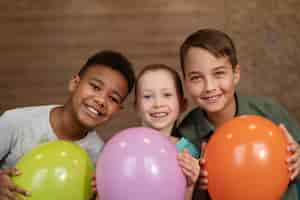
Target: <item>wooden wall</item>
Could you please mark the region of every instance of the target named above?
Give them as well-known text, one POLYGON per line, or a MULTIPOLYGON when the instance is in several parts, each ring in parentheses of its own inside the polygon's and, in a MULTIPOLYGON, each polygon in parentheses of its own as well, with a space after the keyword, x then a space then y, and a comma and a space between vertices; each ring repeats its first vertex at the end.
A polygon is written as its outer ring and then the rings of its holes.
MULTIPOLYGON (((64 103, 67 95, 67 81, 81 66, 89 56, 98 50, 107 49, 113 49, 121 51, 131 59, 138 72, 143 65, 154 63, 164 63, 170 65, 179 70, 178 48, 183 39, 190 33, 200 28, 210 27, 223 30, 232 36, 236 43, 239 58, 242 68, 242 80, 239 88, 243 94, 272 96, 286 106, 295 117, 300 122, 300 58, 299 54, 300 40, 300 0, 250 0, 240 0, 236 1, 224 0, 138 0, 67 0, 63 1, 57 0, 44 1, 32 0, 0 1, 0 112, 12 108, 22 106, 56 103, 64 103)), ((132 104, 132 95, 126 102, 126 109, 117 115, 115 120, 99 128, 102 138, 107 139, 113 133, 123 128, 138 124, 132 104)))

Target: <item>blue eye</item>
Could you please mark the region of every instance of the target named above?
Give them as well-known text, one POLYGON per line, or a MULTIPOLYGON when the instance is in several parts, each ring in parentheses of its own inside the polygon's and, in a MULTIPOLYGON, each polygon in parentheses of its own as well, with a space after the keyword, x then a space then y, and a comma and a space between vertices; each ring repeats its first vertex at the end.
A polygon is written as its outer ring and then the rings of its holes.
POLYGON ((149 99, 153 96, 149 95, 143 95, 143 98, 145 99, 149 99))

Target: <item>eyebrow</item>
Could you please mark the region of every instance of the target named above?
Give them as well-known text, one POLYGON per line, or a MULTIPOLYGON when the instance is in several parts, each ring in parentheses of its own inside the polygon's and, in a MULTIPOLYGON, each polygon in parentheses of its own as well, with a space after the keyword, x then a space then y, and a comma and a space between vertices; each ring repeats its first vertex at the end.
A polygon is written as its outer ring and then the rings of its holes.
POLYGON ((151 89, 142 89, 144 90, 139 90, 139 93, 142 94, 149 93, 153 93, 153 90, 151 89))
MULTIPOLYGON (((218 66, 214 68, 213 67, 213 71, 222 70, 223 69, 227 69, 228 67, 221 65, 222 66, 218 66)), ((197 75, 202 74, 202 72, 196 71, 192 71, 188 73, 187 76, 197 75)))
MULTIPOLYGON (((145 89, 140 92, 144 93, 152 93, 155 91, 152 89, 145 89)), ((158 90, 167 91, 165 90, 169 91, 174 89, 170 87, 171 88, 161 88, 158 90)))
POLYGON ((92 78, 91 80, 96 82, 102 85, 104 85, 104 82, 100 79, 96 78, 92 78))
POLYGON ((191 73, 190 71, 187 75, 189 76, 203 74, 201 72, 193 71, 191 73))
POLYGON ((227 69, 229 67, 223 66, 219 66, 215 68, 214 67, 214 71, 218 70, 227 69))

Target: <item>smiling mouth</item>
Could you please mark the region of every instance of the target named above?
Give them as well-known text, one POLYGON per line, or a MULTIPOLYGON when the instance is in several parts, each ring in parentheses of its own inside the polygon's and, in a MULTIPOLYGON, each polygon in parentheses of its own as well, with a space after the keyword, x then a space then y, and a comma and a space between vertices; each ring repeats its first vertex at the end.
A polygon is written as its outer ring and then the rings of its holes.
POLYGON ((103 112, 99 111, 96 109, 90 106, 88 106, 86 107, 89 112, 98 117, 99 116, 103 116, 106 114, 103 112))
POLYGON ((150 113, 150 116, 154 118, 162 118, 168 116, 168 113, 166 112, 157 112, 153 113, 150 113))
POLYGON ((215 95, 211 96, 207 96, 201 97, 201 99, 209 103, 214 103, 222 96, 220 95, 215 95))

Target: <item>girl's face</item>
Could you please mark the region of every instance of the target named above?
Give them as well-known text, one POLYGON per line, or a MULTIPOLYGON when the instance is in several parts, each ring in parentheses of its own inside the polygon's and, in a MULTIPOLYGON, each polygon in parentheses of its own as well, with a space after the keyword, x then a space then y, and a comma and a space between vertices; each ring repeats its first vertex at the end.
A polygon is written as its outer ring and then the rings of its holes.
POLYGON ((152 128, 167 134, 170 134, 175 121, 178 119, 180 112, 180 100, 175 84, 175 82, 170 72, 163 70, 158 70, 148 71, 143 74, 138 81, 137 86, 136 103, 137 111, 141 118, 143 125, 147 127, 152 128))
POLYGON ((233 108, 234 102, 234 95, 235 89, 239 81, 240 76, 239 65, 237 65, 234 70, 227 57, 223 57, 217 58, 212 54, 206 50, 199 48, 190 48, 186 56, 185 61, 185 84, 187 91, 194 101, 197 104, 209 114, 215 113, 228 112, 233 112, 228 108, 233 108))

